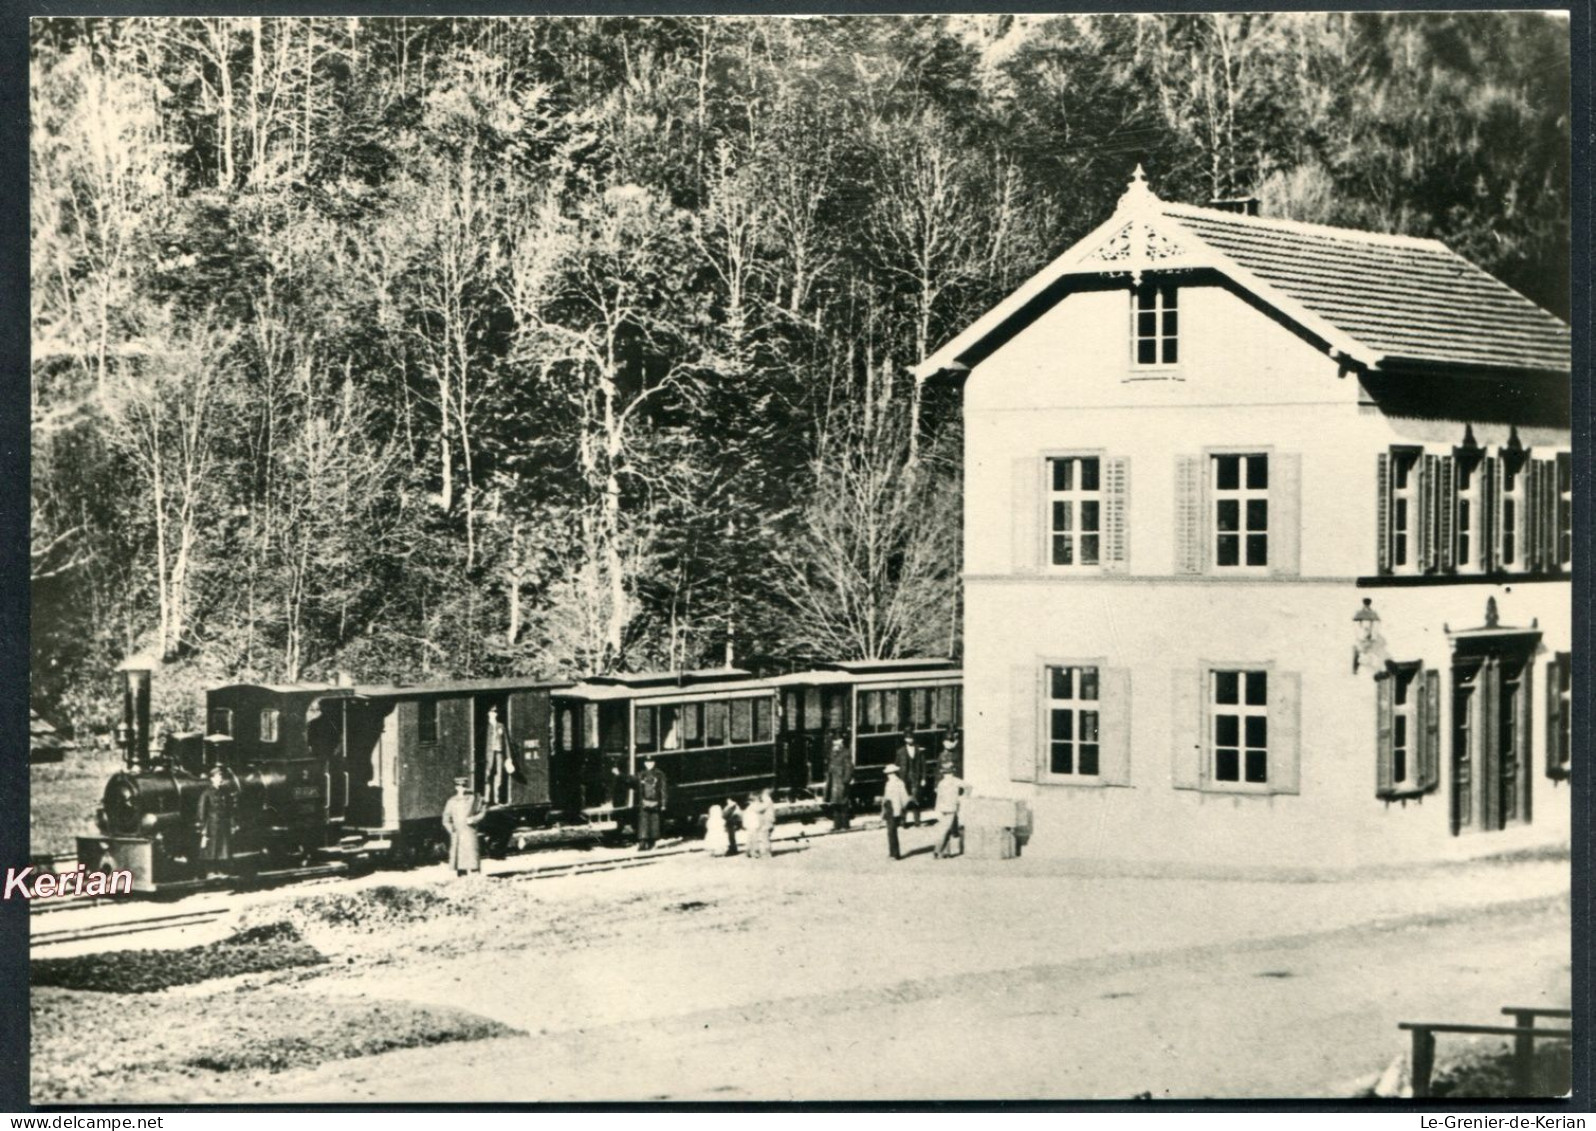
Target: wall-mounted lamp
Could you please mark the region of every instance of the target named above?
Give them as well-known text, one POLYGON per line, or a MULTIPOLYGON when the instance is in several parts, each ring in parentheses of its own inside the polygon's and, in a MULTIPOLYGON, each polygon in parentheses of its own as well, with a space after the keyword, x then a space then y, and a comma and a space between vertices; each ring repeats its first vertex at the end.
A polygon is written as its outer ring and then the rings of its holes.
POLYGON ((1364 666, 1378 663, 1384 651, 1384 641, 1379 630, 1380 616, 1372 607, 1372 600, 1364 597, 1362 607, 1353 615, 1354 633, 1354 650, 1352 668, 1354 675, 1364 666))

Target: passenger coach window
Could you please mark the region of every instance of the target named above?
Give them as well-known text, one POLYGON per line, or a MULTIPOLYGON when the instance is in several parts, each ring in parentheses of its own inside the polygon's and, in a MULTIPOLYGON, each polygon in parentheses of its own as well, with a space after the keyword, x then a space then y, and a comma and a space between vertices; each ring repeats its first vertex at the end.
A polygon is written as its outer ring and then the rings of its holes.
POLYGON ((435 743, 438 737, 437 720, 437 701, 424 699, 418 702, 418 739, 420 743, 427 744, 435 743))
POLYGON ((701 748, 704 744, 701 722, 699 704, 685 704, 680 707, 681 728, 684 746, 689 749, 701 748))
POLYGON ((583 706, 583 740, 585 749, 596 751, 600 748, 599 729, 599 714, 598 703, 588 703, 583 706))
POLYGON ((759 699, 754 702, 754 742, 770 742, 773 736, 772 715, 772 699, 759 699))
POLYGON ((726 701, 717 701, 704 704, 706 745, 713 747, 726 746, 729 708, 726 701))
POLYGON ((218 708, 209 712, 209 718, 207 730, 209 735, 232 737, 232 710, 223 708, 218 708))
POLYGON ((733 744, 747 744, 751 739, 754 701, 743 699, 732 701, 730 705, 730 739, 733 744))
POLYGON ((661 749, 666 750, 676 750, 681 748, 681 739, 678 721, 678 709, 674 706, 663 706, 658 709, 660 713, 659 722, 661 749))
POLYGON ((811 732, 819 732, 823 727, 823 715, 820 688, 810 688, 805 692, 804 730, 811 732))
POLYGON ((895 691, 879 692, 881 702, 879 718, 879 724, 884 731, 891 732, 897 729, 900 725, 899 694, 895 691))
POLYGON ((648 753, 656 751, 656 707, 641 707, 636 710, 635 718, 636 734, 636 748, 639 753, 648 753))
POLYGON ((940 729, 944 729, 951 725, 953 717, 951 688, 943 687, 935 689, 934 695, 934 725, 940 729))
POLYGON ((264 709, 260 711, 259 722, 259 740, 264 743, 274 743, 278 741, 278 733, 279 713, 277 709, 264 709))

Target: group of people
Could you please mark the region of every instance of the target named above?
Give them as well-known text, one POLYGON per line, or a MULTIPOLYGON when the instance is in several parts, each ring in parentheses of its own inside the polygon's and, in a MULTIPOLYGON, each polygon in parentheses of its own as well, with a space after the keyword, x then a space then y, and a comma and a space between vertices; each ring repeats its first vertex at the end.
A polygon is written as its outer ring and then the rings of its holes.
MULTIPOLYGON (((913 734, 906 732, 892 762, 885 766, 881 806, 891 859, 902 859, 899 830, 911 814, 916 827, 921 822, 921 797, 934 781, 936 814, 942 832, 933 857, 946 858, 954 838, 961 835, 958 818, 960 805, 969 788, 958 775, 958 735, 953 731, 945 735, 934 778, 913 734)), ((771 788, 749 794, 743 806, 729 797, 724 804, 712 805, 705 817, 704 851, 713 857, 737 854, 737 832, 745 833, 746 855, 751 859, 769 858, 777 811, 771 788)), ((482 798, 471 791, 470 777, 455 778, 456 791, 443 808, 442 822, 450 840, 450 862, 459 876, 479 869, 481 861, 476 830, 487 810, 482 798)), ((661 837, 670 784, 652 756, 645 757, 643 771, 631 776, 612 766, 612 774, 633 790, 639 851, 651 850, 661 837)), ((850 828, 854 764, 844 735, 832 735, 827 753, 825 800, 836 830, 850 828)))

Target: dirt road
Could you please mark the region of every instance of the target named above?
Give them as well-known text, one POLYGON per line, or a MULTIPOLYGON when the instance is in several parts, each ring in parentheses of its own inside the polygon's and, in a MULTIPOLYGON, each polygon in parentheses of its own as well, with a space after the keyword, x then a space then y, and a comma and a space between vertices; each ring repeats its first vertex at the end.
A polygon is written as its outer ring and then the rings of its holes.
MULTIPOLYGON (((1399 1048, 1398 1020, 1493 1020, 1501 1005, 1567 1004, 1569 950, 1567 861, 1479 864, 1324 883, 1083 877, 1036 862, 933 861, 924 853, 892 865, 870 833, 790 849, 769 862, 684 858, 643 871, 542 884, 483 949, 388 951, 382 963, 354 962, 303 986, 301 992, 434 1003, 469 1010, 516 1027, 527 1036, 398 1052, 239 1082, 238 1099, 270 1095, 283 1102, 1034 1098, 1346 1095, 1355 1082, 1378 1072, 1399 1048), (590 908, 592 931, 570 928, 590 908), (558 946, 540 931, 559 921, 558 946)), ((934 834, 909 832, 912 849, 934 834)))

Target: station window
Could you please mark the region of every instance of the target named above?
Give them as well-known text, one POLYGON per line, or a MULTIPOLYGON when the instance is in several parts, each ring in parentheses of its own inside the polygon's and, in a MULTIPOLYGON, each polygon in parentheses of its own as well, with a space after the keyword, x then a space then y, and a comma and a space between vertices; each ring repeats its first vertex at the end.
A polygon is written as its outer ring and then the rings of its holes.
POLYGON ((1048 773, 1055 775, 1096 777, 1099 772, 1100 737, 1099 674, 1097 667, 1073 667, 1051 666, 1047 668, 1048 708, 1048 773))
POLYGON ((1455 481, 1455 569, 1467 572, 1476 566, 1475 519, 1479 509, 1476 488, 1477 477, 1475 466, 1470 462, 1458 458, 1456 462, 1455 481))
POLYGON ((1269 782, 1268 749, 1268 673, 1264 671, 1214 670, 1210 676, 1213 729, 1211 734, 1212 780, 1218 783, 1265 785, 1269 782))
POLYGON ((207 726, 207 733, 212 736, 218 736, 231 737, 233 732, 232 727, 233 713, 231 709, 220 708, 210 710, 207 726))
POLYGON ((423 744, 435 744, 438 740, 438 722, 437 701, 429 699, 420 699, 417 704, 418 741, 423 744))
POLYGON ((1049 459, 1049 497, 1050 565, 1054 567, 1099 566, 1101 558, 1102 502, 1099 459, 1095 457, 1064 457, 1049 459))
POLYGON ((750 742, 752 733, 753 701, 746 699, 738 699, 730 703, 730 741, 734 744, 746 744, 750 742))
POLYGON ((1177 288, 1172 285, 1145 284, 1135 289, 1133 339, 1135 344, 1134 361, 1137 367, 1172 365, 1178 362, 1178 327, 1177 288))
POLYGON ((1220 567, 1263 567, 1268 565, 1269 487, 1268 454, 1217 454, 1211 457, 1215 528, 1214 563, 1220 567))
POLYGON ((773 712, 771 699, 762 698, 754 701, 754 742, 761 743, 772 741, 773 736, 773 712))
POLYGON ((1419 450, 1397 449, 1392 451, 1391 468, 1391 507, 1390 516, 1391 562, 1395 569, 1404 570, 1415 562, 1418 536, 1416 520, 1419 516, 1418 506, 1417 471, 1420 455, 1419 450))
POLYGON ((1500 549, 1500 564, 1510 567, 1516 563, 1517 554, 1519 472, 1504 462, 1502 478, 1500 549))
POLYGON ((279 721, 279 711, 275 709, 262 709, 259 716, 259 740, 263 743, 274 743, 278 741, 279 721))

